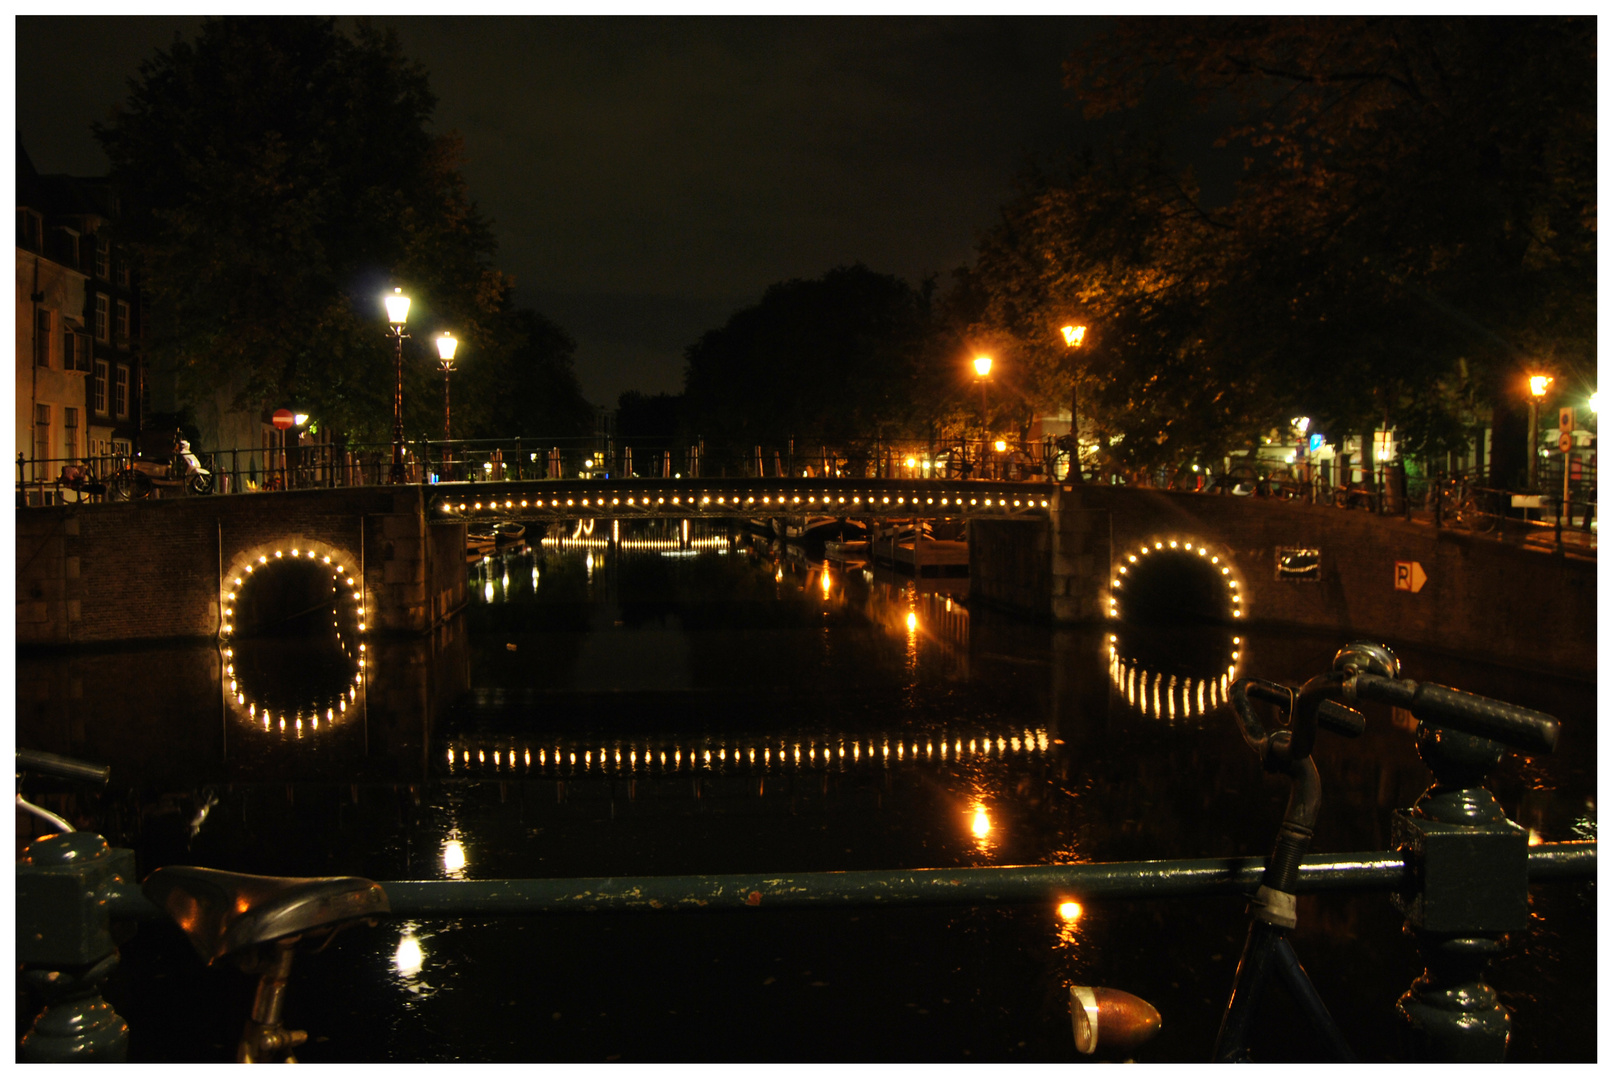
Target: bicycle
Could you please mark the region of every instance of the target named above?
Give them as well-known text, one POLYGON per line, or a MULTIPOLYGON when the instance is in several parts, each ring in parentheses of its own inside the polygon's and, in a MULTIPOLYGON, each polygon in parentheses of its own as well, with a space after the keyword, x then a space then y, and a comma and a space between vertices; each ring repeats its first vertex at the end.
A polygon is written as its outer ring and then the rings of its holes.
MULTIPOLYGON (((1419 722, 1419 748, 1436 774, 1436 782, 1422 798, 1429 801, 1442 783, 1464 787, 1499 759, 1503 746, 1523 752, 1550 752, 1556 745, 1561 722, 1546 714, 1439 685, 1402 679, 1399 660, 1387 646, 1352 641, 1336 654, 1329 671, 1296 688, 1256 678, 1238 679, 1229 694, 1242 737, 1268 772, 1284 774, 1291 781, 1290 797, 1258 890, 1250 897, 1248 930, 1211 1057, 1215 1062, 1248 1062, 1256 1014, 1267 985, 1275 975, 1308 1019, 1329 1059, 1349 1063, 1357 1058, 1298 960, 1286 933, 1297 925, 1295 889, 1320 806, 1320 778, 1311 754, 1319 728, 1353 739, 1366 730, 1366 717, 1352 706, 1362 700, 1406 708, 1419 722), (1289 726, 1268 731, 1255 716, 1250 699, 1275 704, 1286 716, 1289 726)), ((1143 1045, 1162 1025, 1159 1012, 1138 996, 1103 986, 1071 986, 1069 990, 1073 1032, 1078 1051, 1091 1056, 1103 1049, 1128 1053, 1143 1045)), ((1497 1024, 1504 1051, 1507 1019, 1493 992, 1472 973, 1474 1011, 1457 1022, 1494 1041, 1497 1024)), ((1416 986, 1398 1004, 1403 1015, 1449 1013, 1448 1001, 1432 1007, 1415 999, 1416 986)))
MULTIPOLYGON (((390 909, 384 891, 373 881, 355 877, 280 878, 172 864, 152 871, 139 890, 176 923, 205 964, 228 960, 259 979, 251 1010, 237 1046, 236 1062, 296 1061, 289 1053, 308 1039, 307 1032, 286 1029, 281 1019, 295 946, 314 942, 322 950, 336 933, 356 925, 372 925, 390 909)), ((20 1044, 21 1060, 46 1061, 87 1060, 123 1061, 127 1053, 128 1027, 99 996, 98 985, 117 962, 116 938, 108 934, 105 940, 82 943, 83 952, 101 953, 76 969, 47 968, 28 952, 31 941, 18 944, 24 979, 41 997, 46 1006, 20 1044)), ((105 863, 104 870, 91 872, 103 903, 114 904, 134 879, 132 853, 109 848, 104 839, 27 800, 19 790, 16 808, 41 819, 59 832, 31 844, 24 859, 38 866, 105 863)), ((24 772, 104 786, 110 779, 110 768, 54 754, 18 748, 16 758, 19 783, 24 772)), ((32 880, 60 891, 47 872, 32 880)), ((27 889, 19 876, 19 899, 27 889)))

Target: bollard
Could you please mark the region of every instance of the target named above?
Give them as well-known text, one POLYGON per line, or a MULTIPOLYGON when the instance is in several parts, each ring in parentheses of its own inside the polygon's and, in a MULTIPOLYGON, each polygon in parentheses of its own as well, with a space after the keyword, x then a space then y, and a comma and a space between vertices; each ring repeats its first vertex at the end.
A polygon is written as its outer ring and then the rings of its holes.
POLYGON ((1528 847, 1526 831, 1506 818, 1491 792, 1483 786, 1485 774, 1500 761, 1504 748, 1496 742, 1422 723, 1416 732, 1419 755, 1434 774, 1434 782, 1412 807, 1394 812, 1391 842, 1404 853, 1416 886, 1392 897, 1417 945, 1426 969, 1398 1003, 1406 1060, 1462 1062, 1503 1061, 1510 1035, 1510 1018, 1483 977, 1486 965, 1500 950, 1503 935, 1526 927, 1528 916, 1528 847))
POLYGON ((70 832, 43 838, 28 846, 17 861, 16 892, 17 957, 24 982, 44 999, 44 1007, 20 1042, 19 1060, 30 1062, 124 1062, 127 1056, 128 1026, 100 995, 100 985, 118 963, 117 943, 112 935, 109 911, 114 898, 134 879, 134 856, 131 850, 110 848, 101 836, 87 832, 70 832))

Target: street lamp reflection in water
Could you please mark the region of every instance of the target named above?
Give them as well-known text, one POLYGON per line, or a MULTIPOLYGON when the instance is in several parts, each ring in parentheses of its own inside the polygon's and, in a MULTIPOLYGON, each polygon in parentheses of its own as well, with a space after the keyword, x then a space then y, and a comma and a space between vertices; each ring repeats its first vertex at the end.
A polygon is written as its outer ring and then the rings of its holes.
POLYGON ((406 924, 393 959, 395 971, 401 978, 411 979, 419 974, 423 966, 424 953, 420 940, 414 933, 413 924, 406 924))
POLYGON ((989 855, 994 845, 992 838, 994 827, 986 808, 983 803, 976 803, 971 813, 970 831, 973 837, 975 845, 981 854, 989 855))
POLYGON ((445 842, 442 858, 444 870, 448 877, 457 879, 463 877, 467 861, 463 845, 460 840, 451 838, 445 842))

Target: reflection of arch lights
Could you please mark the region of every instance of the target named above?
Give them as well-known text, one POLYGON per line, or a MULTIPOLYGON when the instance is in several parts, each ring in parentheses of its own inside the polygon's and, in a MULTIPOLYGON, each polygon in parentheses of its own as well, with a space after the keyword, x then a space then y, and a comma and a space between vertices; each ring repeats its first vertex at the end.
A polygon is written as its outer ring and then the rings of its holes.
POLYGON ((322 720, 326 729, 345 718, 351 706, 356 705, 367 675, 367 645, 363 639, 368 619, 362 584, 347 566, 357 561, 340 549, 317 542, 298 540, 293 547, 262 545, 239 554, 232 568, 224 575, 219 601, 221 617, 219 635, 224 664, 224 678, 228 680, 228 699, 235 713, 266 732, 278 731, 295 739, 320 730, 322 720), (287 563, 303 561, 330 569, 335 601, 349 600, 356 608, 357 641, 350 642, 341 634, 339 620, 335 620, 338 644, 357 668, 351 682, 322 712, 317 706, 275 711, 251 698, 237 680, 235 666, 235 605, 250 580, 276 562, 287 563))
POLYGON ((831 770, 840 772, 862 768, 890 768, 893 761, 906 765, 930 761, 1044 756, 1051 742, 1045 728, 992 735, 948 735, 937 740, 879 735, 829 735, 794 738, 763 737, 694 741, 692 745, 659 741, 563 742, 535 746, 517 745, 513 739, 480 742, 463 739, 444 748, 450 773, 481 771, 559 776, 586 775, 665 775, 681 773, 728 773, 763 774, 779 771, 831 770))
POLYGON ((1109 675, 1112 684, 1132 707, 1152 718, 1172 721, 1203 716, 1227 702, 1231 682, 1236 678, 1237 663, 1241 655, 1241 637, 1232 637, 1231 661, 1223 673, 1209 679, 1150 671, 1136 662, 1119 656, 1114 635, 1109 635, 1109 675))
POLYGON ((1164 551, 1175 551, 1188 554, 1195 554, 1217 569, 1225 582, 1234 619, 1243 617, 1243 602, 1239 582, 1234 579, 1230 560, 1211 553, 1206 545, 1172 539, 1140 545, 1135 551, 1128 551, 1116 560, 1116 568, 1111 579, 1108 601, 1109 617, 1118 618, 1118 601, 1127 579, 1132 572, 1141 568, 1139 560, 1164 551))

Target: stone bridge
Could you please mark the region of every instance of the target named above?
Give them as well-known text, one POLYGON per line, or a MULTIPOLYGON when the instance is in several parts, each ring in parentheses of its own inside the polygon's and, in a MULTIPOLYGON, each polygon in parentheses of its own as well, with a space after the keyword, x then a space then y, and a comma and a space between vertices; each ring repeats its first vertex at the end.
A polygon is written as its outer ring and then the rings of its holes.
POLYGON ((594 480, 585 479, 312 490, 18 510, 17 515, 17 632, 19 645, 70 645, 229 635, 250 574, 328 574, 367 636, 426 634, 466 602, 465 535, 467 524, 505 520, 824 517, 969 519, 972 602, 1071 625, 1192 616, 1234 624, 1294 626, 1430 647, 1523 667, 1595 677, 1595 561, 1531 551, 1462 533, 1360 512, 1260 499, 1096 486, 910 479, 736 478, 594 480))

